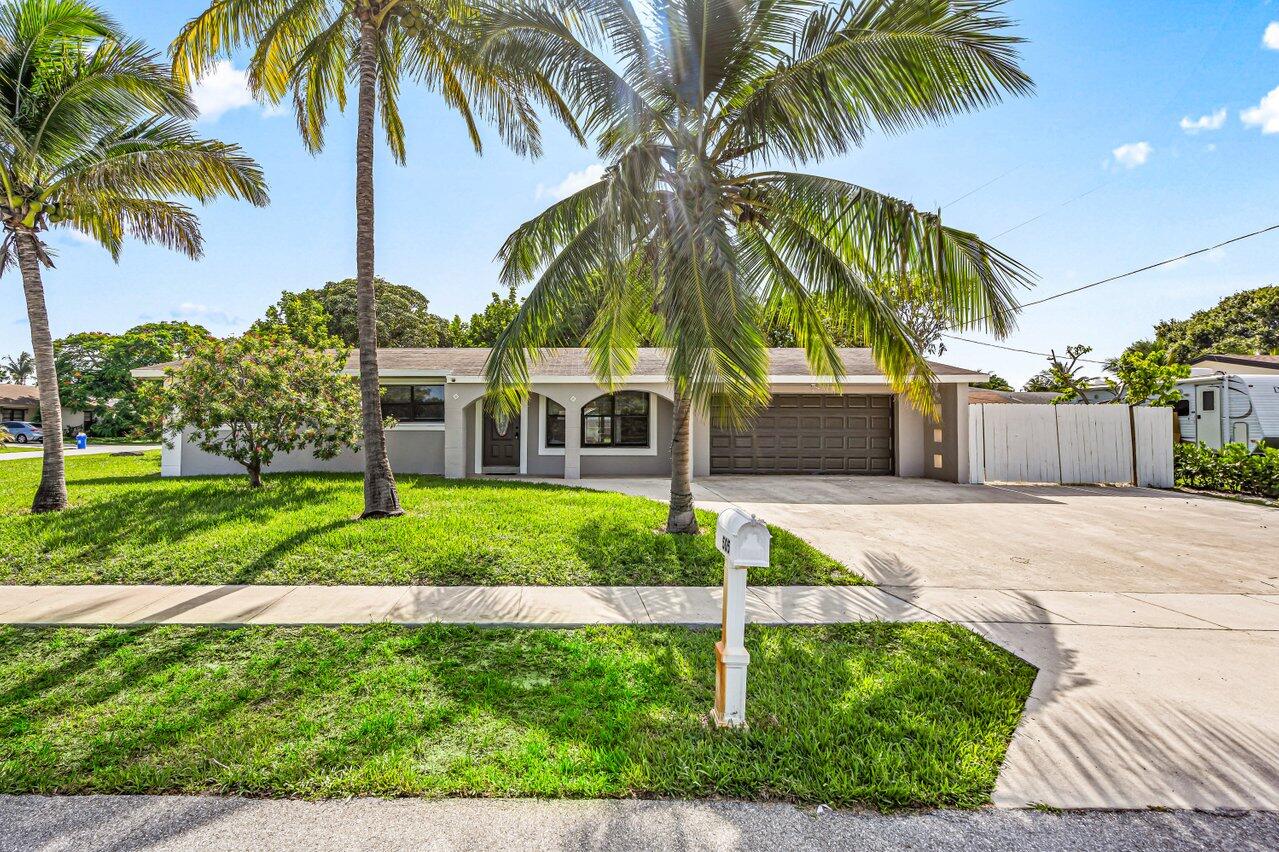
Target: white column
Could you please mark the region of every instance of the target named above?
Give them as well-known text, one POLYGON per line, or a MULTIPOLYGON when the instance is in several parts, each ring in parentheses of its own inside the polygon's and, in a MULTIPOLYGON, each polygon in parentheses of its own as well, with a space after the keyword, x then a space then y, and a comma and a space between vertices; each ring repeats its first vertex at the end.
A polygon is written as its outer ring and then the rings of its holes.
POLYGON ((750 656, 744 645, 747 575, 747 569, 735 567, 726 556, 723 586, 722 635, 716 646, 717 660, 715 714, 716 723, 721 726, 737 727, 745 724, 746 680, 750 656))
POLYGON ((569 399, 565 405, 565 433, 564 478, 568 480, 577 480, 581 479, 580 462, 581 432, 581 413, 582 401, 575 396, 569 399))
MULTIPOLYGON (((469 461, 466 440, 467 426, 465 417, 467 406, 483 395, 483 386, 451 383, 445 385, 445 432, 444 470, 446 478, 455 479, 466 478, 469 461)), ((478 443, 481 439, 481 435, 477 433, 475 437, 478 443)))

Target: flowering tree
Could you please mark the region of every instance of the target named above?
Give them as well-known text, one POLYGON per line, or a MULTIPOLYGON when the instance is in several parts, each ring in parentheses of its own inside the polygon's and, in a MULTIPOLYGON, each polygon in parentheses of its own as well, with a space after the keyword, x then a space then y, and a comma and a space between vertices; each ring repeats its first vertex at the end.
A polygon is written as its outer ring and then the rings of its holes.
POLYGON ((264 332, 225 340, 214 340, 198 348, 187 362, 171 372, 162 399, 170 415, 166 425, 173 430, 190 430, 189 437, 204 451, 232 459, 246 468, 252 488, 262 486, 262 473, 277 454, 310 448, 317 459, 332 459, 346 449, 358 447, 360 439, 360 399, 356 379, 341 372, 347 361, 346 353, 323 352, 298 347, 294 340, 264 332))

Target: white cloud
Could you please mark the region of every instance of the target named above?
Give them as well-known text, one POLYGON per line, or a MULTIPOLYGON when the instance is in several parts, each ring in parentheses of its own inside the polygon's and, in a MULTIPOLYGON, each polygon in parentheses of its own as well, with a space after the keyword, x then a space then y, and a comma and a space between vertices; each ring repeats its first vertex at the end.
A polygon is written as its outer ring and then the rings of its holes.
POLYGON ((191 96, 199 111, 201 120, 215 121, 227 112, 244 107, 253 106, 256 102, 249 88, 246 71, 235 68, 229 60, 221 60, 192 87, 191 96))
POLYGON ((1204 131, 1217 130, 1223 127, 1227 116, 1227 110, 1224 106, 1208 114, 1195 119, 1188 116, 1182 118, 1179 123, 1182 130, 1190 134, 1194 134, 1204 131))
POLYGON ((1245 126, 1261 128, 1263 134, 1270 134, 1279 133, 1279 87, 1276 87, 1264 96, 1258 105, 1244 110, 1239 114, 1245 126))
POLYGON ((561 200, 577 192, 598 181, 603 177, 605 170, 601 164, 593 164, 580 171, 571 172, 560 182, 549 187, 542 184, 538 184, 535 197, 538 199, 549 198, 555 201, 561 200))
POLYGON ((1267 48, 1273 50, 1279 50, 1279 22, 1270 22, 1265 29, 1263 36, 1263 45, 1267 48))
POLYGON ((1134 143, 1125 144, 1113 149, 1112 154, 1114 160, 1118 165, 1128 169, 1132 169, 1144 165, 1148 160, 1153 150, 1152 146, 1148 142, 1142 141, 1134 143))
POLYGON ((221 326, 239 326, 243 324, 241 318, 233 316, 223 310, 196 303, 184 302, 175 309, 170 311, 170 318, 177 320, 186 320, 204 324, 209 324, 221 326))

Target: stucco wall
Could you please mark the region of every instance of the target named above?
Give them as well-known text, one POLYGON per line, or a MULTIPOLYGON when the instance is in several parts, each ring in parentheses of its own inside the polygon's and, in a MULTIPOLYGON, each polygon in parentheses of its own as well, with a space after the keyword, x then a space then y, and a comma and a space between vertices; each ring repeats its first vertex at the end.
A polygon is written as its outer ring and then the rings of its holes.
MULTIPOLYGON (((444 473, 444 432, 440 430, 416 430, 394 428, 386 432, 388 458, 394 471, 398 473, 439 475, 444 473)), ((363 455, 350 450, 328 461, 316 459, 310 451, 300 451, 277 456, 266 472, 311 471, 359 473, 363 471, 363 455)), ((232 460, 205 452, 189 441, 190 430, 184 433, 180 449, 180 472, 182 476, 244 474, 244 468, 232 460)))

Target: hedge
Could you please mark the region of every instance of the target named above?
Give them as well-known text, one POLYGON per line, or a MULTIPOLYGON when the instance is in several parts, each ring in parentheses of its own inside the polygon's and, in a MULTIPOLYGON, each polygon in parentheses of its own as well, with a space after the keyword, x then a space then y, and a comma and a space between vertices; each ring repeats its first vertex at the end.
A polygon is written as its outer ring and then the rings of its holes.
POLYGON ((1181 443, 1174 446, 1175 478, 1177 485, 1207 490, 1247 494, 1279 499, 1279 449, 1265 446, 1252 453, 1243 443, 1231 443, 1218 450, 1196 443, 1181 443))

